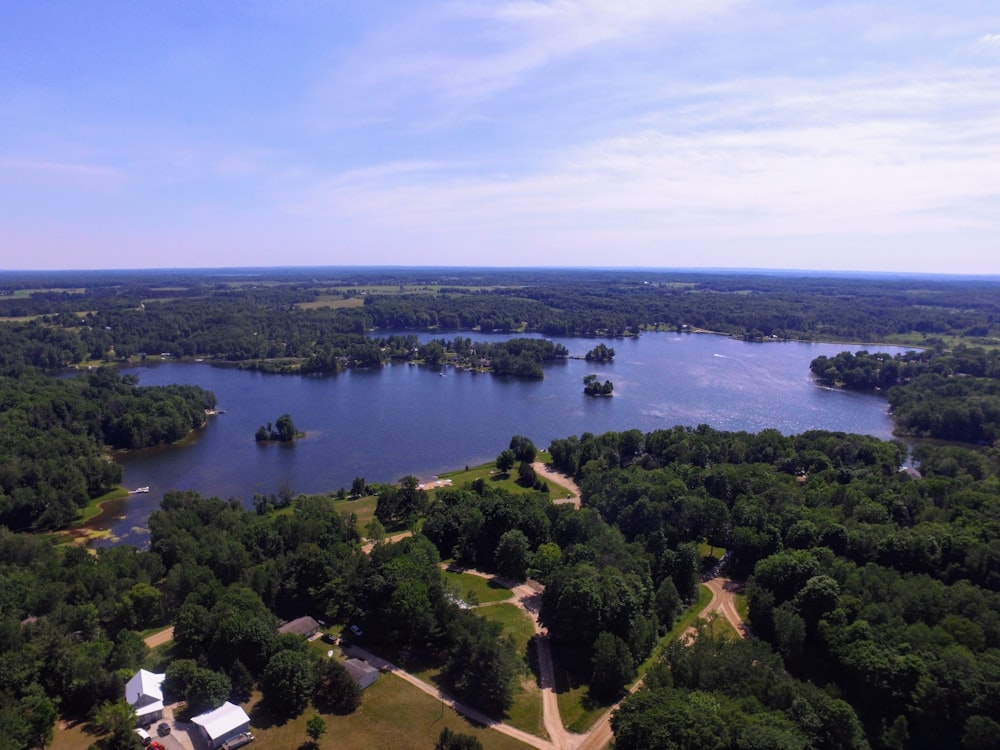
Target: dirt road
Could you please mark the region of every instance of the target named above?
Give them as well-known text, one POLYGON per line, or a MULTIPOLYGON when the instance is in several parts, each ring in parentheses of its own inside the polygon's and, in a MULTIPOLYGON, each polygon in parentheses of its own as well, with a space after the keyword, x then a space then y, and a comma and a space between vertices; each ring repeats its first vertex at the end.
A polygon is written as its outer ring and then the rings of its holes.
POLYGON ((145 645, 151 649, 173 640, 173 634, 174 630, 173 625, 156 633, 151 634, 144 639, 145 645))
POLYGON ((548 465, 541 462, 533 462, 532 467, 537 474, 554 483, 568 490, 569 496, 564 498, 557 498, 553 499, 553 504, 571 504, 578 509, 580 508, 580 490, 574 480, 566 475, 556 471, 548 465))
MULTIPOLYGON (((741 586, 728 578, 715 578, 704 583, 712 593, 712 599, 699 614, 699 619, 706 619, 714 613, 718 613, 729 621, 740 635, 745 638, 749 632, 747 626, 738 613, 735 606, 735 596, 741 586)), ((610 746, 613 739, 610 723, 611 713, 617 708, 617 704, 603 715, 574 750, 601 750, 610 746)), ((695 628, 689 628, 681 637, 686 639, 694 636, 697 632, 695 628)), ((632 687, 631 692, 638 690, 641 686, 641 681, 632 687)))

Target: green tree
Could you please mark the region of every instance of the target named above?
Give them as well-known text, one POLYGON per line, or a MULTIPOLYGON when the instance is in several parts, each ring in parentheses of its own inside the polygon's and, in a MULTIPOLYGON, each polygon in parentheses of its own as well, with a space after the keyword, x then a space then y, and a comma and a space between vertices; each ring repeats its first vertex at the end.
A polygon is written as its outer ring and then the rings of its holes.
POLYGON ((449 728, 445 727, 441 731, 438 739, 435 745, 435 750, 483 750, 483 746, 475 736, 455 732, 449 728))
POLYGON ((514 466, 516 459, 514 451, 510 449, 504 449, 498 456, 496 460, 496 465, 498 470, 503 473, 507 473, 514 466))
POLYGON ((196 715, 219 707, 228 699, 232 690, 232 684, 228 676, 210 669, 196 668, 188 678, 187 684, 186 697, 188 705, 196 715))
POLYGON ((286 413, 281 415, 277 420, 275 425, 276 429, 275 431, 276 439, 282 442, 288 442, 294 440, 298 433, 290 415, 286 413))
POLYGON ((628 646, 623 640, 608 632, 601 632, 594 643, 592 661, 592 672, 590 684, 591 691, 599 700, 610 700, 621 694, 627 684, 635 678, 635 665, 632 654, 628 646))
POLYGON ((351 491, 351 497, 361 497, 365 495, 367 491, 367 486, 365 478, 357 475, 352 482, 351 491))
POLYGON ((325 734, 327 728, 325 721, 317 714, 315 714, 307 720, 306 727, 306 733, 314 743, 318 743, 319 739, 325 734))
POLYGON ((524 533, 517 529, 512 529, 501 536, 494 555, 494 561, 497 572, 501 575, 522 582, 526 576, 528 567, 532 559, 529 540, 524 533))
POLYGON ((279 716, 292 717, 299 715, 307 705, 315 684, 315 673, 305 654, 294 651, 283 650, 275 654, 268 663, 264 671, 261 684, 264 698, 279 716))
POLYGON ((327 659, 320 662, 316 671, 316 684, 314 692, 314 698, 318 704, 337 714, 350 714, 361 705, 362 697, 360 688, 341 663, 333 659, 327 659))

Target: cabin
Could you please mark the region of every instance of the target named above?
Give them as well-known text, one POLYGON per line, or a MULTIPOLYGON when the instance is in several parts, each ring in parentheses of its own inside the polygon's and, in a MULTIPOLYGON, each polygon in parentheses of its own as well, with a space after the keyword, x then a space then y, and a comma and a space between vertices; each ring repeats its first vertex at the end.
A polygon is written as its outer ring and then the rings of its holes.
POLYGON ((192 718, 191 722, 196 725, 202 738, 207 744, 209 750, 220 748, 228 741, 249 732, 250 721, 249 717, 241 707, 227 701, 218 708, 192 718))
POLYGON ((135 709, 137 725, 148 725, 162 718, 164 706, 163 700, 162 685, 166 674, 157 674, 141 669, 126 683, 125 694, 126 702, 135 709))
POLYGON ((358 686, 359 688, 363 690, 372 685, 378 678, 379 674, 378 670, 368 663, 360 659, 354 658, 345 659, 344 666, 348 673, 358 686))
POLYGON ((292 633, 299 635, 305 638, 311 638, 318 632, 320 625, 318 621, 309 616, 305 616, 287 622, 281 625, 278 629, 279 634, 292 633))

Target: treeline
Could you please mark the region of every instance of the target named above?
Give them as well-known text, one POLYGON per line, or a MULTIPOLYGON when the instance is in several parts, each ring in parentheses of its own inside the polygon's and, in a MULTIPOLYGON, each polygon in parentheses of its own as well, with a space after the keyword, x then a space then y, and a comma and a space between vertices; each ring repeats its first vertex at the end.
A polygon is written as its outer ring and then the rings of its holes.
POLYGON ((752 340, 799 338, 880 341, 918 336, 930 346, 948 336, 984 343, 1000 337, 1000 285, 987 280, 796 277, 781 275, 587 271, 572 272, 385 270, 312 269, 313 274, 279 269, 241 279, 209 272, 116 273, 36 277, 20 275, 5 280, 11 293, 0 297, 0 316, 41 316, 14 328, 14 338, 31 340, 30 346, 14 342, 3 367, 27 364, 48 369, 78 363, 85 358, 112 361, 164 353, 177 357, 212 357, 279 372, 335 372, 345 367, 377 365, 393 358, 363 335, 374 330, 471 330, 593 336, 637 335, 649 329, 684 331, 706 329, 752 340))
POLYGON ((114 488, 121 480, 121 468, 107 457, 106 450, 136 449, 177 441, 205 423, 205 410, 215 407, 215 395, 194 386, 138 387, 138 378, 108 369, 75 378, 57 379, 27 372, 18 377, 0 377, 0 524, 14 530, 59 528, 73 522, 84 505, 114 488))
POLYGON ((913 352, 892 356, 882 353, 872 354, 866 351, 843 352, 833 357, 820 356, 809 367, 820 383, 855 390, 885 392, 891 406, 897 434, 971 443, 993 444, 1000 436, 1000 351, 960 345, 950 352, 931 351, 913 352))

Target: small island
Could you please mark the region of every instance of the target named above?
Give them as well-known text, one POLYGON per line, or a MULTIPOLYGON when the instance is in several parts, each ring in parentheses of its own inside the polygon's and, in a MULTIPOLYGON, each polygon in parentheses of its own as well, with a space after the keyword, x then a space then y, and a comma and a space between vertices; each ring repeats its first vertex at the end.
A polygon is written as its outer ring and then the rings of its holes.
POLYGON ((611 396, 613 392, 614 386, 610 380, 607 380, 602 383, 598 382, 597 375, 591 374, 584 377, 584 393, 589 396, 611 396))
POLYGON ((585 356, 586 361, 603 362, 609 362, 613 361, 615 354, 615 350, 606 346, 605 344, 601 343, 588 352, 585 356))
POLYGON ((298 438, 304 437, 304 433, 297 431, 292 419, 289 414, 282 414, 274 424, 270 423, 260 426, 255 434, 255 439, 258 443, 271 442, 290 442, 298 438))

